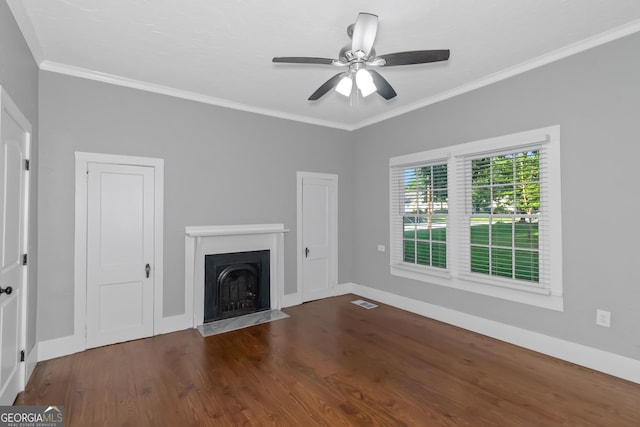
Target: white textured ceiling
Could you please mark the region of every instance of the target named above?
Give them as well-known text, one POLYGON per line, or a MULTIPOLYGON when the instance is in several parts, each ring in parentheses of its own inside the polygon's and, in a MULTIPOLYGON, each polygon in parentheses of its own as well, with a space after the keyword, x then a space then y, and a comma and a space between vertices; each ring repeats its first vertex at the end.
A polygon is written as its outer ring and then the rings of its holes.
POLYGON ((640 30, 640 0, 351 0, 296 1, 292 0, 246 0, 224 1, 200 0, 7 0, 41 68, 172 94, 215 104, 346 129, 354 129, 431 103, 615 38, 640 30), (379 15, 379 27, 375 48, 378 54, 420 49, 451 49, 449 62, 378 69, 399 94, 388 102, 375 94, 350 105, 349 99, 332 91, 316 102, 307 101, 308 95, 338 71, 334 66, 272 64, 272 56, 311 56, 337 58, 339 49, 349 43, 345 28, 354 21, 359 11, 379 15))

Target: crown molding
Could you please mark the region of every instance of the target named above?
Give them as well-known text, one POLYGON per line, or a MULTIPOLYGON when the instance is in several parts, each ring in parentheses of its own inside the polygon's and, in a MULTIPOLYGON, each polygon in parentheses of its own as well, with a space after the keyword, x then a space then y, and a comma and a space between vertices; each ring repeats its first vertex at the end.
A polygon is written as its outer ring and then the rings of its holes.
POLYGON ((31 21, 21 0, 6 0, 7 4, 10 9, 21 32, 37 65, 40 66, 44 59, 43 51, 35 31, 31 23, 31 21))
POLYGON ((306 116, 288 113, 270 109, 234 102, 226 99, 209 96, 197 93, 119 76, 46 60, 39 65, 41 70, 67 75, 140 90, 184 99, 211 105, 289 120, 320 126, 346 130, 354 130, 351 126, 342 123, 318 119, 306 116))
POLYGON ((466 84, 416 102, 390 110, 385 113, 351 124, 321 119, 238 103, 229 100, 119 76, 55 62, 44 59, 43 51, 21 0, 6 0, 37 64, 43 70, 141 90, 232 109, 252 113, 347 131, 354 131, 425 107, 492 84, 618 39, 640 31, 640 20, 636 20, 522 63, 466 84))
POLYGON ((636 20, 592 37, 588 38, 509 68, 500 71, 472 82, 405 106, 401 107, 359 122, 353 126, 353 130, 359 129, 434 104, 503 80, 562 59, 618 39, 640 31, 640 20, 636 20))

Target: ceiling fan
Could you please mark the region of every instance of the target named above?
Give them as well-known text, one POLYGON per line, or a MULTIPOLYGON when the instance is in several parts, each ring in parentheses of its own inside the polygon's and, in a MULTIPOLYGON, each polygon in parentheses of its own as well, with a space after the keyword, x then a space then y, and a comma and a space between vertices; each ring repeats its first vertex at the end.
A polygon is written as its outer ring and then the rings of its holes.
POLYGON ((340 50, 339 59, 335 59, 311 57, 273 57, 273 63, 313 64, 330 65, 341 67, 347 67, 347 70, 336 74, 319 87, 308 99, 314 102, 334 88, 341 94, 345 96, 350 96, 355 82, 363 97, 376 92, 387 100, 394 98, 397 94, 384 77, 372 68, 426 63, 444 61, 449 60, 450 50, 422 50, 392 53, 383 55, 377 55, 373 47, 377 32, 378 24, 378 16, 370 13, 359 13, 355 23, 347 26, 347 32, 352 41, 351 46, 346 46, 340 50))

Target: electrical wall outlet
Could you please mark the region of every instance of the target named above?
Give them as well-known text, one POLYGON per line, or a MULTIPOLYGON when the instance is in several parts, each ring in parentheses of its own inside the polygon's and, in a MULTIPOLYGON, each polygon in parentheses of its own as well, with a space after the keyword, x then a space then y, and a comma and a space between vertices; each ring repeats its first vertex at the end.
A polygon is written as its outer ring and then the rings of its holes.
POLYGON ((611 313, 608 311, 597 309, 596 316, 596 324, 600 326, 609 328, 610 327, 611 319, 611 313))
POLYGON ((377 248, 379 252, 385 252, 385 249, 386 251, 385 245, 378 245, 377 248))

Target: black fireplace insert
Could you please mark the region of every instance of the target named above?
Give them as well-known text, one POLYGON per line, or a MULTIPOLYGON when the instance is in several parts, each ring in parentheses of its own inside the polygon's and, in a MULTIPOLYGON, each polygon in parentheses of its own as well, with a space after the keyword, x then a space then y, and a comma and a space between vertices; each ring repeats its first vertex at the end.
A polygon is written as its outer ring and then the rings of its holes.
POLYGON ((204 323, 243 315, 269 309, 270 305, 270 250, 205 255, 205 294, 204 323))

